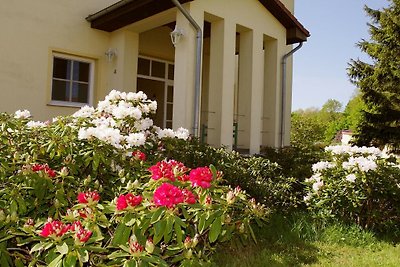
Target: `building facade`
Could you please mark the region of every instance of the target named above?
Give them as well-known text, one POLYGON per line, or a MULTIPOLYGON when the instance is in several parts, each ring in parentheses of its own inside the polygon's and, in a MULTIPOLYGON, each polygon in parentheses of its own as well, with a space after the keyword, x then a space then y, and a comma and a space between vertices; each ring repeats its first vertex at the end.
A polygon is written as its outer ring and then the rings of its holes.
POLYGON ((258 153, 261 146, 289 145, 291 98, 292 60, 288 57, 285 72, 282 67, 282 59, 298 44, 305 42, 310 33, 293 17, 294 0, 98 0, 38 1, 22 0, 0 3, 0 21, 2 45, 0 51, 0 111, 13 112, 18 109, 29 109, 36 120, 46 120, 58 115, 71 114, 84 105, 94 105, 113 89, 124 91, 142 91, 158 102, 158 110, 154 120, 158 126, 172 128, 185 127, 210 145, 247 150, 251 153, 258 153))

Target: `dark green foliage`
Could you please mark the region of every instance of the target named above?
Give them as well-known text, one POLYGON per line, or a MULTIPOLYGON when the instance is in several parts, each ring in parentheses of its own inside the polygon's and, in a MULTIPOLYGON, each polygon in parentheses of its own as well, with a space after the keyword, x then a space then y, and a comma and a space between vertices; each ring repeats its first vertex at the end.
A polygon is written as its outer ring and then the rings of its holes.
POLYGON ((363 113, 363 119, 358 127, 356 138, 357 145, 373 145, 382 147, 388 145, 395 150, 400 149, 400 38, 400 0, 390 0, 389 6, 380 10, 376 10, 365 7, 365 10, 371 19, 371 24, 368 23, 371 40, 362 40, 357 46, 373 60, 370 62, 364 62, 358 59, 350 61, 348 72, 353 83, 357 85, 361 93, 362 100, 366 103, 366 107, 363 113))

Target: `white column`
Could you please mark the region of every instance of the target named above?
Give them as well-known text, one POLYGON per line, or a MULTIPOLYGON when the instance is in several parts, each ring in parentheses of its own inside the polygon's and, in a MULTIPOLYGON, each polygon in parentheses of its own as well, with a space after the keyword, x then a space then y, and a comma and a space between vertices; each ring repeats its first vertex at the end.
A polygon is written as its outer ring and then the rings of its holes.
POLYGON ((234 84, 236 28, 235 24, 227 19, 223 20, 221 19, 211 23, 210 58, 209 93, 209 112, 208 125, 209 129, 208 134, 208 143, 215 146, 224 146, 229 149, 232 149, 233 135, 234 84))
POLYGON ((262 144, 266 146, 277 147, 279 146, 279 117, 280 113, 279 109, 280 105, 280 87, 279 89, 280 81, 279 82, 280 74, 280 61, 278 57, 278 41, 275 39, 266 39, 264 43, 265 52, 264 59, 264 97, 263 124, 263 135, 262 144))
MULTIPOLYGON (((196 30, 178 9, 176 19, 176 24, 179 29, 182 29, 184 34, 175 48, 175 61, 174 84, 174 94, 173 117, 173 128, 176 129, 180 127, 186 128, 193 134, 194 103, 195 77, 196 51, 196 30)), ((196 9, 192 6, 194 5, 186 4, 184 6, 200 27, 203 27, 204 15, 204 10, 196 9)))
POLYGON ((109 89, 115 89, 125 91, 136 91, 137 75, 137 66, 139 46, 139 34, 131 31, 122 30, 111 33, 110 49, 116 49, 116 55, 111 62, 107 63, 110 65, 109 71, 110 75, 110 80, 109 89))
POLYGON ((251 93, 250 116, 250 154, 255 154, 260 153, 261 139, 262 119, 261 121, 263 110, 263 101, 264 75, 264 69, 263 46, 263 33, 253 31, 252 38, 252 53, 251 57, 252 59, 252 69, 251 78, 252 82, 251 87, 251 93))

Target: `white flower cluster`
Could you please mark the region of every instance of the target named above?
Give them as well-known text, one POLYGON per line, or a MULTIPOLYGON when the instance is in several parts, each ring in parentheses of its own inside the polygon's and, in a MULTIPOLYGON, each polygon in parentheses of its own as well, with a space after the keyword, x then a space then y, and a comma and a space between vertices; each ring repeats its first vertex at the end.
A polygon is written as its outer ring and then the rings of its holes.
POLYGON ((350 157, 348 160, 348 161, 342 163, 342 167, 347 170, 351 170, 356 167, 358 167, 361 171, 366 172, 370 171, 371 170, 376 170, 377 166, 378 167, 375 161, 376 159, 377 158, 373 156, 371 157, 365 157, 359 156, 361 157, 350 157))
POLYGON ((325 161, 323 161, 313 164, 312 168, 313 172, 319 172, 323 170, 335 167, 335 165, 333 163, 325 161))
POLYGON ((17 110, 14 115, 14 118, 19 119, 26 119, 30 117, 31 117, 30 111, 26 110, 17 110))
POLYGON ((316 173, 309 178, 305 180, 305 182, 310 183, 312 183, 312 187, 314 191, 316 193, 323 187, 324 183, 322 179, 322 175, 320 173, 316 173))
POLYGON ((97 108, 85 106, 72 115, 74 116, 76 125, 82 119, 84 119, 83 128, 81 125, 78 134, 78 138, 82 140, 96 138, 114 146, 120 149, 129 149, 133 147, 141 146, 145 144, 148 138, 178 138, 186 140, 189 136, 188 130, 180 128, 175 132, 171 129, 163 129, 153 126, 153 120, 148 117, 156 112, 157 108, 157 102, 148 100, 146 95, 142 91, 135 93, 131 92, 127 93, 113 90, 103 100, 99 102, 97 108))
POLYGON ((39 128, 46 127, 48 124, 44 122, 36 121, 30 121, 25 125, 29 128, 39 128))
POLYGON ((345 145, 338 145, 334 146, 329 146, 325 148, 325 151, 331 152, 332 154, 337 155, 346 154, 350 155, 359 154, 366 154, 378 156, 382 156, 382 151, 378 148, 372 147, 368 147, 364 146, 362 147, 345 145))

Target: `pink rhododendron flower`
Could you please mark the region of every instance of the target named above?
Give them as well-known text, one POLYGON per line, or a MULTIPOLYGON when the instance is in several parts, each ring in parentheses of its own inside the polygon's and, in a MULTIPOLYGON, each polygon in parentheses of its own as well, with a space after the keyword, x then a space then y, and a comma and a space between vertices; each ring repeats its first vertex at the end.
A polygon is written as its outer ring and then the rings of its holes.
POLYGON ((198 168, 191 170, 190 175, 189 173, 189 178, 191 182, 193 187, 198 186, 202 187, 203 188, 208 188, 211 186, 211 182, 213 177, 213 175, 209 167, 199 167, 198 168))
POLYGON ((166 178, 170 180, 171 181, 175 181, 175 179, 181 180, 182 178, 179 177, 183 176, 188 170, 188 168, 182 163, 174 160, 170 160, 168 161, 164 160, 159 162, 155 165, 151 166, 148 170, 152 173, 152 179, 157 180, 161 179, 162 178, 166 178))
POLYGON ((52 178, 56 176, 56 172, 50 168, 47 164, 35 164, 31 166, 32 171, 37 172, 43 171, 45 173, 50 177, 52 177, 52 178))
POLYGON ((120 195, 117 199, 117 210, 123 210, 129 206, 132 207, 134 207, 138 205, 142 202, 142 196, 136 196, 131 193, 129 193, 125 195, 120 195))
POLYGON ((144 247, 141 245, 136 241, 132 242, 131 240, 129 243, 129 247, 130 251, 133 255, 134 256, 139 256, 142 251, 143 253, 144 247))
POLYGON ((71 225, 62 223, 61 221, 56 220, 54 221, 50 221, 45 224, 41 232, 40 231, 40 236, 45 237, 53 236, 60 237, 70 230, 71 225))
POLYGON ((83 243, 87 242, 91 235, 92 235, 92 231, 85 229, 82 225, 80 221, 75 221, 70 228, 71 231, 75 232, 75 239, 81 241, 79 242, 83 243))
POLYGON ((184 202, 188 204, 195 204, 196 202, 196 197, 191 191, 187 189, 183 189, 182 192, 184 196, 184 202))
POLYGON ((165 206, 169 208, 173 208, 176 204, 183 203, 184 201, 184 195, 180 189, 168 183, 163 183, 160 187, 155 190, 153 198, 154 202, 157 206, 165 206))
POLYGON ((132 157, 136 159, 141 161, 145 161, 147 157, 146 154, 138 150, 133 152, 132 153, 132 157))
POLYGON ((84 204, 91 202, 98 202, 100 199, 100 195, 95 191, 89 191, 87 192, 82 192, 78 194, 77 199, 79 203, 84 204))

